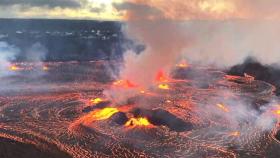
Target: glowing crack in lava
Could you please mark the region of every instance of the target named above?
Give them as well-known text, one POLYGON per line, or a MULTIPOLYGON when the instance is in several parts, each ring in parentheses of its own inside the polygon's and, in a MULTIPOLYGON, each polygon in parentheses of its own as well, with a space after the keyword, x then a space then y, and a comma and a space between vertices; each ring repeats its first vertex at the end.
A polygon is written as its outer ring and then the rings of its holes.
POLYGON ((221 104, 217 104, 217 107, 223 111, 225 112, 229 112, 229 110, 225 105, 221 104))
MULTIPOLYGON (((278 140, 279 134, 279 108, 277 98, 274 94, 275 87, 265 82, 256 80, 249 81, 245 76, 228 76, 223 72, 210 68, 190 66, 186 69, 176 67, 168 78, 161 73, 158 81, 155 81, 153 86, 144 90, 132 81, 123 80, 114 82, 110 75, 103 69, 109 64, 104 61, 81 63, 64 62, 56 63, 43 63, 52 69, 44 77, 43 81, 37 80, 29 80, 28 76, 22 76, 21 80, 14 83, 20 91, 8 88, 1 90, 0 103, 0 136, 13 141, 30 145, 53 154, 58 158, 125 157, 179 157, 197 158, 212 157, 222 158, 255 157, 259 158, 268 157, 280 157, 279 152, 280 145, 278 140), (135 94, 122 102, 118 102, 104 95, 104 91, 114 87, 117 93, 121 90, 136 90, 135 94), (159 90, 157 86, 162 84, 165 89, 167 84, 170 90, 159 90), (271 110, 270 100, 277 101, 271 110), (89 71, 83 72, 85 65, 90 67, 89 71), (62 80, 67 77, 67 81, 62 80)), ((11 78, 1 78, 1 81, 10 80, 11 78)))

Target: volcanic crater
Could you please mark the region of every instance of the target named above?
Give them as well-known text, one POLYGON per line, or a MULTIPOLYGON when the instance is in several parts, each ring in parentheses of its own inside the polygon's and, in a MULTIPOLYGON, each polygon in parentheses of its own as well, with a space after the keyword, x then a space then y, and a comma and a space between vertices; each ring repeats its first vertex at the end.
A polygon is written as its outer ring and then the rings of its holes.
MULTIPOLYGON (((19 80, 17 75, 2 79, 4 83, 12 81, 17 88, 9 87, 1 92, 0 102, 1 112, 0 120, 1 124, 0 136, 5 139, 41 147, 47 151, 54 149, 60 150, 51 157, 58 157, 62 155, 78 158, 105 157, 224 157, 232 158, 239 157, 280 157, 279 151, 280 143, 270 136, 278 127, 279 123, 273 124, 272 130, 264 130, 255 123, 256 117, 245 112, 237 116, 242 108, 238 105, 246 103, 247 108, 262 115, 262 109, 268 105, 270 100, 276 99, 274 95, 275 86, 262 81, 255 80, 249 76, 244 77, 227 75, 223 72, 217 70, 199 66, 179 67, 174 68, 168 80, 158 81, 149 89, 140 89, 129 82, 115 80, 106 69, 106 65, 111 64, 106 61, 84 63, 45 63, 49 68, 48 72, 41 79, 31 79, 24 73, 19 75, 25 79, 19 80), (120 94, 122 90, 133 90, 133 95, 121 103, 107 96, 103 92, 116 88, 120 94)), ((35 150, 35 148, 26 147, 26 150, 35 150)), ((275 135, 279 141, 279 130, 275 135)))

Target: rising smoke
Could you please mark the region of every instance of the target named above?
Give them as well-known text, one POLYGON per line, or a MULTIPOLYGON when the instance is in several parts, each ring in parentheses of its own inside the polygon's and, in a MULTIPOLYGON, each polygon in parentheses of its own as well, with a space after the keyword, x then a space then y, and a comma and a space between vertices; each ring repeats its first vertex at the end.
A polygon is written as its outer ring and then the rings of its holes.
POLYGON ((0 42, 0 64, 1 62, 0 67, 0 77, 2 77, 10 74, 9 70, 8 72, 8 67, 10 66, 11 62, 12 61, 16 59, 16 55, 20 52, 20 50, 14 46, 12 46, 5 42, 0 42))
POLYGON ((143 86, 147 86, 151 84, 157 71, 161 69, 168 70, 183 56, 191 63, 198 63, 201 65, 209 65, 221 68, 227 68, 234 65, 242 63, 248 56, 252 56, 264 64, 271 64, 279 62, 280 57, 278 41, 280 40, 279 22, 270 19, 279 15, 269 9, 276 10, 275 3, 277 2, 273 0, 264 3, 261 1, 243 1, 205 0, 193 1, 195 0, 182 1, 176 0, 170 1, 156 0, 158 1, 143 0, 139 1, 133 0, 115 4, 114 5, 117 10, 124 13, 127 24, 124 28, 126 35, 136 41, 146 45, 146 50, 139 55, 131 49, 125 53, 125 66, 121 74, 121 78, 125 78, 134 81, 143 86), (264 14, 260 15, 256 13, 259 8, 264 14))
POLYGON ((43 62, 47 53, 47 49, 42 45, 40 43, 36 43, 32 45, 26 50, 22 50, 15 46, 11 45, 10 45, 6 42, 0 42, 0 79, 2 79, 1 83, 0 84, 0 93, 5 91, 7 90, 20 91, 24 87, 24 83, 28 81, 28 80, 32 81, 39 78, 40 77, 46 73, 46 72, 42 70, 43 62), (19 65, 16 65, 20 63, 19 58, 22 60, 29 62, 31 64, 24 64, 17 66, 19 65), (13 70, 10 68, 16 66, 21 71, 15 70, 13 70), (9 77, 16 77, 13 79, 9 79, 9 77), (32 69, 30 71, 30 67, 31 65, 32 69))
MULTIPOLYGON (((252 56, 261 62, 267 64, 271 64, 279 62, 280 56, 280 46, 278 42, 280 39, 279 23, 270 19, 279 15, 272 12, 277 9, 274 5, 277 1, 271 0, 263 6, 263 2, 258 0, 254 1, 251 0, 247 1, 201 0, 197 1, 191 0, 186 1, 176 0, 169 1, 159 0, 154 1, 146 0, 134 0, 114 5, 117 10, 124 13, 127 23, 124 29, 127 36, 138 42, 146 45, 146 49, 142 53, 138 54, 132 50, 126 52, 124 58, 125 64, 120 76, 121 78, 130 80, 144 87, 148 87, 153 83, 156 73, 163 68, 166 71, 171 70, 172 67, 183 55, 189 62, 221 68, 227 68, 243 62, 248 56, 252 56), (255 14, 257 10, 262 10, 263 14, 255 14)), ((274 117, 270 115, 265 114, 273 108, 272 104, 260 114, 256 109, 247 108, 249 103, 238 103, 232 100, 232 105, 236 106, 231 108, 234 114, 225 114, 225 117, 230 120, 230 124, 241 130, 237 122, 248 117, 253 122, 249 122, 255 126, 266 130, 272 128, 274 124, 274 117)))

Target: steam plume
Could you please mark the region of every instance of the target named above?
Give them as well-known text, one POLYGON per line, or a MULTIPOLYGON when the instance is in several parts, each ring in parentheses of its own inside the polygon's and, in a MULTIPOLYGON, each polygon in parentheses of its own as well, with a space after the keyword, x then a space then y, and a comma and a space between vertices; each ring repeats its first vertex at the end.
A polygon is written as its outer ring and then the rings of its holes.
POLYGON ((1 42, 0 40, 0 64, 1 62, 0 67, 0 77, 5 76, 9 74, 9 72, 7 68, 10 66, 10 63, 13 59, 14 61, 16 56, 19 52, 19 49, 13 46, 12 46, 5 42, 1 42))
POLYGON ((126 3, 122 5, 116 5, 116 8, 120 10, 125 9, 129 9, 129 12, 127 14, 128 23, 126 31, 130 37, 133 37, 140 42, 146 44, 146 50, 139 55, 129 52, 125 53, 125 67, 121 74, 123 78, 131 80, 142 86, 146 87, 150 85, 153 81, 155 75, 158 70, 163 69, 167 69, 171 67, 187 45, 187 42, 182 33, 182 29, 179 24, 164 17, 161 11, 154 8, 152 8, 147 5, 139 5, 132 3, 126 3))

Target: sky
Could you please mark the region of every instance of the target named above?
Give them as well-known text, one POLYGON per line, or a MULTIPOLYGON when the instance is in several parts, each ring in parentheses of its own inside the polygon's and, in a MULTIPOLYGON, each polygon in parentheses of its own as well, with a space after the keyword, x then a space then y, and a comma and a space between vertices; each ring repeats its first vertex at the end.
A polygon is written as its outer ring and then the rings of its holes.
POLYGON ((279 19, 280 15, 280 0, 0 0, 0 18, 40 18, 63 19, 86 19, 109 20, 124 20, 128 17, 129 10, 143 10, 142 12, 146 18, 155 18, 160 11, 162 17, 169 19, 181 20, 196 19, 279 19))
POLYGON ((113 4, 121 2, 121 0, 0 0, 0 18, 38 18, 61 19, 85 19, 108 20, 121 20, 122 18, 121 13, 117 11, 113 8, 113 4))

